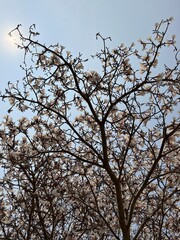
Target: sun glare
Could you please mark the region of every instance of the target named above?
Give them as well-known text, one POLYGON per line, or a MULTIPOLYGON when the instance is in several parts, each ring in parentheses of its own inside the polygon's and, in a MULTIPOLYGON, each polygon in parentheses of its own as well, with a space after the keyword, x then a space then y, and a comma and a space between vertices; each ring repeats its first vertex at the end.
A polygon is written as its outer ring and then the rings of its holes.
POLYGON ((17 45, 19 40, 17 34, 14 32, 11 34, 8 33, 14 28, 9 27, 5 26, 7 27, 4 27, 3 31, 1 31, 1 38, 0 36, 1 48, 2 48, 1 51, 2 51, 9 55, 13 55, 18 53, 18 50, 17 45))

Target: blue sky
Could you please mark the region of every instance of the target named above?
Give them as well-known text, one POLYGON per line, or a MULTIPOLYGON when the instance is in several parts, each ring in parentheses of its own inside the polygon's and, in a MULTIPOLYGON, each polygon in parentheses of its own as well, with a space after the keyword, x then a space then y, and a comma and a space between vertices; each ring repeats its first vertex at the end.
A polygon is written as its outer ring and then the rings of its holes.
MULTIPOLYGON (((85 59, 102 48, 100 42, 96 41, 95 35, 98 31, 104 36, 111 36, 112 40, 112 48, 123 42, 127 45, 132 42, 136 42, 139 38, 145 38, 152 34, 154 23, 167 18, 173 16, 174 20, 170 29, 170 33, 177 35, 177 45, 180 46, 180 33, 179 29, 180 21, 180 13, 179 15, 180 4, 180 0, 50 0, 0 0, 1 5, 0 12, 0 51, 1 59, 0 92, 6 87, 8 81, 15 82, 23 77, 23 73, 19 66, 23 60, 23 53, 15 48, 7 37, 8 32, 21 23, 23 31, 26 31, 30 25, 35 23, 40 34, 39 38, 42 43, 50 44, 54 44, 58 42, 63 45, 74 54, 82 53, 85 59)), ((7 110, 5 105, 0 102, 0 108, 2 109, 0 113, 0 120, 7 110)), ((93 61, 92 66, 93 69, 93 61)))

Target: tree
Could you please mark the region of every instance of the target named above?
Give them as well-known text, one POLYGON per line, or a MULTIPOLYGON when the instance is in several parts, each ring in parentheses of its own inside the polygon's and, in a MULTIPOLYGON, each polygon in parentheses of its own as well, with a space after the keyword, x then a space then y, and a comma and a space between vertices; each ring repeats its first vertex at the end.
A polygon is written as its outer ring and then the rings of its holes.
POLYGON ((11 106, 1 125, 0 135, 2 152, 1 157, 1 165, 4 169, 4 176, 1 182, 1 195, 0 206, 1 210, 0 229, 0 236, 4 239, 98 239, 180 239, 180 228, 178 224, 180 219, 179 199, 180 193, 179 182, 180 166, 179 168, 180 152, 179 141, 180 125, 177 110, 180 89, 178 52, 175 45, 175 35, 167 41, 166 37, 171 18, 156 24, 153 32, 154 38, 149 38, 145 41, 139 40, 141 48, 138 52, 133 44, 127 48, 123 44, 112 50, 106 45, 110 38, 103 38, 99 32, 96 36, 103 42, 103 49, 93 57, 99 60, 102 66, 100 73, 83 69, 87 60, 83 60, 82 55, 73 58, 71 53, 58 44, 48 47, 36 40, 35 25, 31 26, 27 38, 23 35, 19 25, 10 34, 17 30, 22 44, 17 46, 24 51, 24 63, 22 67, 25 72, 24 79, 16 84, 9 83, 5 93, 1 93, 2 100, 8 98, 11 106), (158 63, 159 53, 168 46, 173 48, 174 66, 172 67, 158 63), (17 121, 13 120, 11 114, 15 107, 22 112, 22 117, 17 121), (161 73, 156 70, 157 65, 161 73), (136 67, 139 61, 140 68, 136 67))

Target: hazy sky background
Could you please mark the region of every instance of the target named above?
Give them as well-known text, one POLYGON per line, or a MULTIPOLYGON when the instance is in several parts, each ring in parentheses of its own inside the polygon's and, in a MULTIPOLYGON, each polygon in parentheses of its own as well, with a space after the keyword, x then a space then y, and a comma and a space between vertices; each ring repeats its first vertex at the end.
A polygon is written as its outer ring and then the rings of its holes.
MULTIPOLYGON (((23 31, 27 31, 28 27, 32 24, 36 23, 37 31, 41 33, 38 39, 43 43, 50 44, 54 44, 58 42, 63 45, 74 54, 82 53, 85 58, 89 58, 90 55, 101 49, 101 42, 96 40, 95 36, 98 31, 104 36, 111 36, 112 40, 112 48, 123 42, 127 45, 138 40, 140 38, 144 39, 152 34, 154 23, 167 18, 173 16, 174 20, 170 28, 170 34, 177 34, 177 45, 180 46, 180 16, 179 12, 180 6, 180 0, 50 0, 0 0, 0 62, 0 92, 6 87, 8 81, 15 82, 23 77, 23 73, 19 66, 23 60, 23 52, 15 48, 7 36, 8 32, 17 26, 17 24, 22 24, 23 31)), ((0 122, 3 114, 7 111, 6 105, 0 102, 0 122)), ((11 114, 18 114, 14 112, 11 114)))

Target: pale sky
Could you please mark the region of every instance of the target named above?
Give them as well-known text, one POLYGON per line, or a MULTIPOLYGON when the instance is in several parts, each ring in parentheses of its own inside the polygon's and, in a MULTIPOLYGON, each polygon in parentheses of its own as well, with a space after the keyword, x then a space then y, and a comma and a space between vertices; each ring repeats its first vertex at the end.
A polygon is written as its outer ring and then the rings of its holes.
MULTIPOLYGON (((1 62, 0 69, 1 73, 0 78, 0 92, 6 87, 8 81, 15 82, 22 79, 23 73, 19 66, 23 60, 23 52, 17 50, 7 36, 8 32, 21 23, 23 31, 27 31, 28 27, 32 24, 36 24, 37 30, 40 34, 39 38, 42 43, 51 44, 59 43, 64 46, 74 54, 82 53, 85 58, 89 58, 90 55, 96 53, 101 47, 101 42, 96 40, 95 36, 98 31, 104 36, 110 36, 113 40, 111 44, 115 47, 123 42, 127 45, 138 40, 140 38, 144 39, 152 34, 154 23, 167 18, 173 15, 174 19, 170 29, 170 34, 176 34, 177 38, 177 46, 180 47, 180 16, 179 12, 180 6, 180 0, 50 0, 0 0, 0 48, 1 62)), ((7 110, 5 105, 0 102, 0 122, 7 110)), ((93 68, 93 60, 92 65, 93 68)))

